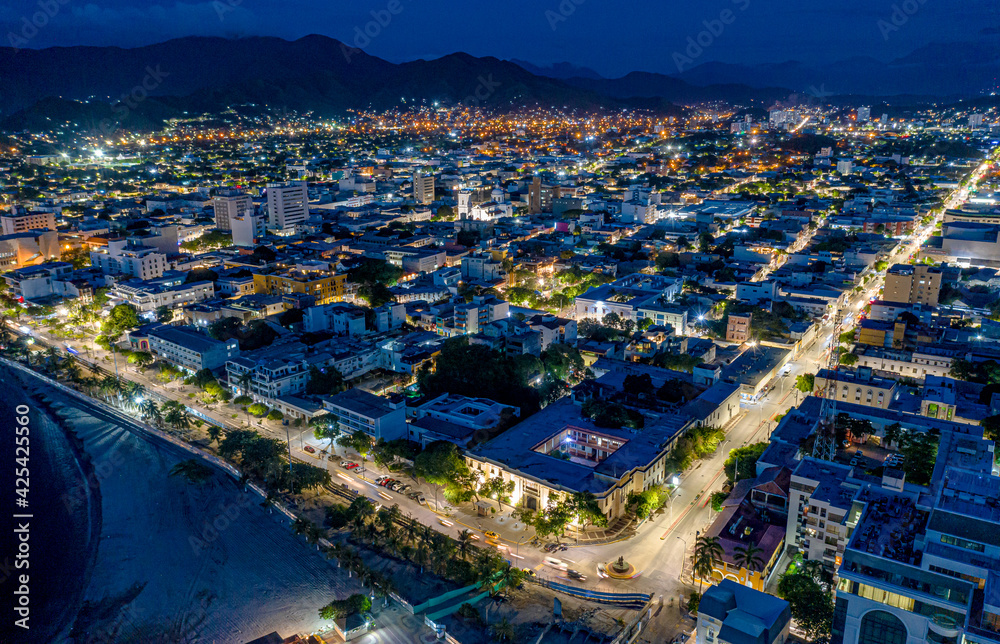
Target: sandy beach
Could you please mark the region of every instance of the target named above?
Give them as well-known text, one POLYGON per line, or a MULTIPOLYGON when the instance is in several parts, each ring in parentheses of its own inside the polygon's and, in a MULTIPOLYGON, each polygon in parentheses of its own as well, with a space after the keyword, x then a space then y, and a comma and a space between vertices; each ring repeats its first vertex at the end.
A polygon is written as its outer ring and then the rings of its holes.
POLYGON ((100 532, 91 570, 81 581, 80 598, 60 597, 76 604, 73 625, 52 641, 74 642, 211 643, 244 642, 275 630, 282 635, 313 631, 327 624, 316 613, 320 606, 358 591, 359 583, 290 531, 287 519, 260 507, 259 498, 247 493, 228 475, 218 471, 209 481, 196 485, 169 475, 170 468, 191 455, 126 428, 124 422, 93 405, 67 396, 22 375, 40 413, 47 409, 54 419, 75 434, 91 463, 90 483, 64 491, 60 503, 80 514, 92 512, 88 504, 97 502, 100 532))

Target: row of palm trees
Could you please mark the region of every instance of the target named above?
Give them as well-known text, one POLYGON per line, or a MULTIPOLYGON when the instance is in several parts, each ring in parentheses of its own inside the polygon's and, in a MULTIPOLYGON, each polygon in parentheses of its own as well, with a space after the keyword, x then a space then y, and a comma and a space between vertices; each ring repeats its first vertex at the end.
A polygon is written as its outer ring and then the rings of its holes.
MULTIPOLYGON (((168 399, 161 404, 148 397, 145 387, 138 383, 110 375, 99 378, 93 375, 86 375, 74 357, 64 356, 54 347, 50 346, 39 352, 41 357, 36 358, 31 346, 21 338, 7 344, 11 337, 3 319, 0 319, 0 344, 6 347, 5 352, 15 359, 23 359, 28 366, 42 366, 51 374, 76 384, 92 397, 98 395, 110 404, 157 427, 169 426, 180 433, 191 428, 191 421, 183 403, 168 399)), ((211 425, 208 431, 211 440, 218 440, 222 430, 211 425)))
MULTIPOLYGON (((715 570, 723 561, 724 550, 718 537, 700 536, 696 535, 696 539, 692 559, 692 582, 696 576, 699 582, 699 595, 702 592, 704 581, 712 578, 715 570)), ((751 542, 746 545, 736 548, 734 552, 734 562, 738 568, 747 570, 748 576, 754 572, 763 570, 765 562, 761 556, 763 550, 751 542)))

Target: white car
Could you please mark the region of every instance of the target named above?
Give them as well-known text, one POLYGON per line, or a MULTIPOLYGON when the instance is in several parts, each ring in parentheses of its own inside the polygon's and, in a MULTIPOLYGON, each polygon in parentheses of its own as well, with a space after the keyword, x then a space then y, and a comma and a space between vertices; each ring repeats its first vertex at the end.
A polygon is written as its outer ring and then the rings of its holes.
POLYGON ((568 565, 561 560, 553 557, 544 557, 544 564, 562 571, 568 570, 568 565))

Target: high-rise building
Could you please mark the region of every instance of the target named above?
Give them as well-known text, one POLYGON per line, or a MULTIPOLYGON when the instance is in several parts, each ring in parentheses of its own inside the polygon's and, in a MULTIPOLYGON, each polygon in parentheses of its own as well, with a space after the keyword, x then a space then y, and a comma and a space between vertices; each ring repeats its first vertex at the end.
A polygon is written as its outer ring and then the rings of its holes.
POLYGON ((914 304, 919 303, 937 307, 942 283, 942 272, 940 268, 934 266, 918 265, 914 266, 898 264, 890 268, 885 276, 883 300, 887 302, 894 302, 914 304))
POLYGON ((435 177, 431 175, 416 174, 413 179, 413 198, 416 203, 425 205, 433 203, 435 197, 435 177))
POLYGON ((857 122, 866 122, 870 120, 871 110, 869 106, 862 106, 857 109, 857 122))
POLYGON ((252 200, 250 196, 238 190, 225 190, 218 193, 213 199, 213 206, 216 228, 226 231, 232 230, 231 220, 241 215, 247 210, 253 208, 252 200))
POLYGON ((975 113, 969 115, 968 119, 969 127, 972 128, 982 127, 984 122, 984 115, 980 113, 975 113))
POLYGON ((268 226, 272 229, 284 232, 293 232, 296 226, 305 222, 309 214, 308 203, 308 191, 306 182, 286 182, 282 183, 270 183, 266 185, 268 212, 268 226))
POLYGON ((552 187, 547 185, 542 184, 540 177, 534 176, 532 182, 529 187, 529 214, 537 214, 545 212, 551 212, 551 205, 554 191, 552 187))
MULTIPOLYGON (((937 644, 983 644, 1000 642, 1000 540, 996 539, 1000 522, 1000 478, 989 474, 989 462, 985 469, 946 468, 941 481, 926 495, 899 484, 895 489, 880 488, 862 489, 852 504, 851 513, 860 517, 849 541, 839 570, 831 641, 835 644, 913 644, 929 642, 937 644)), ((961 443, 949 447, 963 449, 961 443)))

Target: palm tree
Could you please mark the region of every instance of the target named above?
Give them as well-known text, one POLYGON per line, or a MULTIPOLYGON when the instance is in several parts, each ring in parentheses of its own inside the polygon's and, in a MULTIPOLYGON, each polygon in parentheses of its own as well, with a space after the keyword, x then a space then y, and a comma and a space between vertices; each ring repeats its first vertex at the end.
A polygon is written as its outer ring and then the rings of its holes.
POLYGON ((100 388, 109 402, 111 401, 112 397, 117 397, 120 403, 123 387, 121 381, 113 376, 107 375, 101 381, 100 388))
POLYGON ((290 526, 294 534, 299 535, 305 534, 309 528, 312 524, 309 520, 302 517, 297 517, 290 526))
POLYGON ((122 384, 122 396, 127 406, 132 409, 138 409, 141 404, 141 401, 145 393, 145 389, 141 384, 130 381, 124 381, 122 384))
POLYGON ((489 627, 490 634, 493 640, 500 642, 514 642, 517 635, 516 627, 505 617, 498 622, 489 627))
POLYGON ((497 582, 503 586, 505 596, 509 596, 511 589, 515 589, 520 586, 523 575, 521 571, 513 566, 509 562, 504 562, 499 571, 499 575, 497 582))
POLYGON ((893 423, 885 428, 884 435, 886 447, 893 443, 898 443, 903 434, 902 426, 898 423, 893 423))
POLYGON ((186 430, 190 427, 190 421, 186 413, 179 409, 172 407, 164 416, 164 420, 171 425, 178 432, 186 430))
POLYGON ((219 442, 221 435, 222 431, 220 427, 215 425, 210 424, 208 427, 207 432, 211 442, 219 442))
POLYGON ((719 541, 718 537, 713 537, 701 536, 696 539, 693 557, 693 575, 697 575, 699 579, 699 594, 701 594, 703 586, 704 580, 711 577, 716 566, 721 562, 721 558, 724 551, 719 541))
POLYGON ((463 560, 467 559, 473 547, 473 542, 471 530, 464 529, 458 535, 457 542, 457 551, 463 560))
POLYGON ((184 478, 190 483, 195 484, 200 484, 211 478, 214 471, 211 467, 203 464, 196 459, 189 459, 176 464, 170 471, 169 476, 173 477, 176 476, 184 478))
POLYGON ((391 577, 387 575, 380 575, 375 586, 376 595, 383 599, 383 607, 387 605, 389 596, 396 591, 391 577))
POLYGON ((305 533, 307 542, 311 544, 315 544, 318 551, 320 547, 319 541, 324 535, 324 531, 314 523, 309 522, 305 533))
MULTIPOLYGON (((269 514, 271 514, 277 497, 274 491, 269 488, 266 493, 265 499, 260 503, 261 507, 267 508, 269 514)), ((329 556, 329 548, 327 553, 329 556)))
POLYGON ((735 562, 739 567, 747 569, 747 573, 748 580, 751 573, 763 570, 764 562, 760 554, 764 551, 751 543, 743 547, 736 548, 734 558, 735 562))
POLYGON ((249 389, 251 380, 252 382, 253 375, 252 371, 249 370, 239 376, 238 381, 240 386, 241 394, 244 395, 249 395, 249 389))
POLYGON ((407 521, 403 522, 402 534, 408 543, 413 543, 417 538, 419 530, 419 524, 410 516, 408 516, 407 521))
POLYGON ((72 359, 67 359, 63 366, 64 375, 70 382, 79 382, 82 372, 79 366, 72 359))
POLYGON ((139 409, 142 418, 158 426, 162 423, 163 417, 160 409, 154 400, 150 399, 143 402, 139 409))

